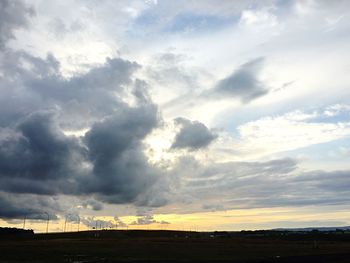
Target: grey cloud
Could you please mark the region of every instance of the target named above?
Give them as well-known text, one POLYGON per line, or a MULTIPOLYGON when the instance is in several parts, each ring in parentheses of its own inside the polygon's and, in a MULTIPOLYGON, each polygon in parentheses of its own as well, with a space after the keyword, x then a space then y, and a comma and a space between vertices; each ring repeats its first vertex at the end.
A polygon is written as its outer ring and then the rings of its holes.
MULTIPOLYGON (((169 203, 169 200, 171 200, 170 189, 167 180, 164 179, 168 177, 167 176, 164 172, 163 175, 156 180, 147 190, 141 193, 135 203, 135 205, 139 206, 140 207, 146 206, 147 207, 159 207, 164 206, 169 203)), ((160 173, 160 170, 156 172, 160 173)))
POLYGON ((151 81, 156 85, 160 87, 166 86, 170 89, 182 94, 190 91, 192 92, 199 88, 198 80, 199 76, 198 69, 195 70, 187 67, 185 62, 189 59, 187 56, 181 54, 166 52, 168 53, 161 53, 154 57, 151 65, 146 68, 146 72, 151 81))
POLYGON ((152 92, 158 99, 164 113, 172 115, 178 114, 179 110, 189 107, 194 107, 198 102, 198 95, 203 87, 200 83, 205 82, 212 78, 211 74, 202 68, 193 67, 188 65, 188 63, 192 59, 186 55, 176 52, 169 52, 171 51, 157 54, 153 57, 151 63, 143 70, 151 86, 152 92))
POLYGON ((323 171, 321 170, 319 171, 315 170, 317 171, 312 171, 304 173, 300 176, 296 178, 295 179, 296 182, 300 182, 301 183, 311 181, 315 181, 317 186, 322 188, 325 190, 329 190, 336 189, 338 192, 347 191, 349 190, 350 182, 350 171, 346 170, 332 171, 323 171))
POLYGON ((211 142, 217 138, 217 135, 211 131, 203 124, 197 121, 191 121, 187 119, 183 118, 178 118, 174 121, 179 125, 181 125, 181 129, 177 134, 171 148, 187 148, 192 150, 196 150, 207 147, 211 142))
POLYGON ((152 214, 152 209, 148 207, 139 207, 136 211, 136 216, 141 217, 146 216, 152 214))
POLYGON ((116 227, 127 227, 128 225, 124 222, 117 216, 115 216, 114 219, 116 227))
POLYGON ((155 221, 152 215, 147 215, 142 217, 137 218, 137 220, 132 222, 130 225, 147 225, 151 224, 156 223, 156 219, 155 221))
POLYGON ((15 30, 19 29, 27 26, 28 20, 29 17, 34 14, 33 9, 27 6, 23 1, 15 0, 1 0, 0 3, 0 49, 4 48, 8 40, 14 38, 14 34, 15 30))
POLYGON ((67 222, 78 223, 81 221, 81 218, 78 213, 66 213, 65 216, 65 218, 64 218, 67 222))
POLYGON ((231 97, 240 99, 242 102, 247 103, 259 97, 266 95, 268 91, 265 86, 258 78, 258 74, 262 68, 264 60, 263 58, 257 58, 246 63, 242 65, 235 71, 232 74, 218 82, 215 88, 203 94, 203 96, 218 98, 226 98, 231 97))
POLYGON ((0 126, 7 127, 15 124, 20 119, 33 112, 47 110, 56 106, 53 102, 45 98, 33 90, 29 84, 35 82, 42 83, 41 85, 51 86, 52 85, 49 80, 52 79, 55 83, 58 82, 57 77, 58 77, 59 65, 57 61, 52 55, 48 55, 46 59, 42 59, 31 56, 23 52, 15 52, 8 50, 4 52, 0 52, 0 72, 4 77, 0 77, 0 90, 2 95, 0 98, 0 110, 2 114, 0 116, 0 126))
POLYGON ((346 170, 342 171, 317 171, 303 172, 298 169, 298 162, 293 159, 280 159, 264 162, 232 162, 204 165, 191 158, 184 158, 179 160, 175 170, 173 170, 174 176, 178 176, 181 182, 174 190, 176 194, 175 202, 179 202, 183 203, 190 199, 189 211, 199 211, 203 209, 228 209, 247 208, 293 206, 324 205, 345 205, 350 201, 349 178, 350 171, 346 170))
POLYGON ((147 215, 137 218, 137 220, 132 222, 130 225, 142 225, 159 224, 170 224, 169 222, 163 221, 156 221, 152 215, 147 215))
MULTIPOLYGON (((193 81, 193 85, 186 85, 187 89, 187 92, 169 101, 165 105, 166 109, 178 110, 180 108, 191 108, 196 106, 199 102, 203 103, 207 103, 211 101, 217 101, 229 99, 235 99, 239 100, 243 103, 248 103, 258 98, 268 94, 270 91, 263 82, 259 80, 259 75, 263 67, 265 59, 261 57, 249 61, 243 64, 234 71, 228 76, 219 81, 211 88, 202 91, 196 90, 196 84, 198 81, 198 77, 192 79, 193 81)), ((210 74, 202 72, 202 75, 210 76, 210 74)), ((210 79, 212 79, 211 75, 210 79)))
POLYGON ((91 209, 95 211, 99 211, 103 209, 103 205, 102 203, 98 201, 93 199, 91 199, 84 201, 82 204, 82 206, 85 208, 91 209))
POLYGON ((58 61, 52 55, 48 55, 46 59, 41 59, 30 55, 24 52, 17 52, 7 51, 0 54, 2 56, 0 60, 0 69, 2 73, 7 78, 1 78, 0 85, 0 89, 3 95, 0 99, 0 109, 2 113, 0 117, 1 125, 6 125, 31 112, 50 109, 56 111, 59 123, 63 129, 75 130, 76 129, 89 128, 94 122, 114 113, 119 107, 123 107, 123 99, 136 89, 136 83, 132 82, 131 75, 140 67, 136 63, 116 58, 112 59, 107 58, 105 64, 96 67, 84 74, 67 79, 63 78, 60 72, 60 66, 58 61), (22 105, 16 108, 13 105, 22 105))
POLYGON ((205 204, 201 207, 205 210, 209 210, 214 212, 215 211, 220 211, 225 210, 224 206, 220 204, 205 204))
POLYGON ((115 226, 115 224, 110 220, 95 219, 94 217, 82 217, 81 220, 82 223, 87 226, 91 228, 103 229, 106 228, 114 228, 115 226))
POLYGON ((68 81, 60 78, 55 78, 49 77, 45 79, 35 79, 29 82, 29 88, 32 90, 44 100, 48 100, 51 104, 56 103, 59 107, 61 114, 60 120, 64 128, 81 128, 90 126, 95 121, 112 114, 121 107, 127 107, 122 99, 131 92, 126 86, 132 85, 131 76, 139 66, 135 63, 119 59, 107 59, 106 63, 99 67, 94 68, 86 74, 72 78, 68 81))
POLYGON ((76 33, 84 28, 84 26, 82 22, 78 20, 73 21, 73 22, 68 24, 60 18, 58 17, 57 17, 53 19, 48 23, 48 30, 54 34, 54 36, 60 39, 64 38, 67 34, 72 33, 76 33))

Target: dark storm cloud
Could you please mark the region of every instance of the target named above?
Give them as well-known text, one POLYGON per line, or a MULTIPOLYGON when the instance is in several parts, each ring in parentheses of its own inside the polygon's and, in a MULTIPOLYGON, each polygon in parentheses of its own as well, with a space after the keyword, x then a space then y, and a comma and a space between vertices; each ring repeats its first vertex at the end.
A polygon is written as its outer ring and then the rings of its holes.
POLYGON ((7 136, 3 136, 0 140, 0 189, 6 191, 14 193, 33 193, 42 195, 66 193, 73 193, 77 191, 76 179, 86 173, 83 166, 85 161, 86 149, 79 142, 76 138, 65 136, 56 123, 56 115, 52 112, 35 112, 19 120, 17 124, 12 128, 7 136))
POLYGON ((31 195, 13 195, 8 193, 0 192, 0 218, 4 218, 5 220, 9 220, 19 218, 42 219, 47 219, 47 214, 49 214, 50 219, 57 219, 56 213, 61 210, 57 200, 51 197, 46 197, 31 195))
MULTIPOLYGON (((1 198, 0 216, 8 218, 20 217, 28 212, 25 205, 21 207, 22 196, 26 196, 28 205, 32 207, 31 214, 36 215, 48 211, 53 214, 62 212, 56 205, 50 210, 44 205, 37 205, 37 200, 52 195, 92 195, 101 201, 113 203, 140 203, 151 206, 160 204, 157 198, 149 195, 158 192, 154 186, 159 176, 159 172, 149 164, 144 154, 142 141, 158 124, 158 109, 152 102, 147 92, 147 84, 143 81, 134 79, 133 73, 140 67, 137 63, 117 58, 107 58, 104 64, 96 66, 87 72, 67 79, 61 75, 59 62, 51 53, 45 58, 35 57, 23 51, 15 51, 8 48, 0 51, 0 112, 0 189, 6 196, 1 198), (88 129, 87 135, 81 137, 65 135, 65 130, 74 131, 78 129, 88 129)), ((11 38, 15 29, 26 24, 26 19, 18 17, 31 11, 18 2, 1 1, 2 11, 6 16, 6 23, 1 23, 1 30, 6 38, 11 38)), ((85 204, 95 210, 102 209, 102 204, 97 202, 85 204)), ((3 37, 0 44, 4 45, 6 39, 3 37)))
POLYGON ((179 132, 176 136, 171 148, 187 148, 192 150, 196 150, 207 147, 211 142, 217 138, 217 135, 211 131, 203 124, 197 121, 191 121, 187 119, 183 118, 178 118, 174 121, 182 127, 179 132))
POLYGON ((65 136, 56 125, 50 112, 36 112, 28 116, 24 119, 20 121, 15 130, 18 133, 9 138, 6 138, 0 141, 0 169, 2 177, 21 177, 22 179, 39 180, 37 181, 53 180, 68 176, 70 173, 74 173, 75 163, 79 161, 74 158, 82 149, 76 140, 65 136))
POLYGON ((259 97, 266 95, 268 91, 262 82, 258 80, 258 75, 262 69, 264 58, 257 58, 246 63, 242 65, 230 75, 218 82, 215 88, 203 94, 204 96, 209 97, 213 97, 218 99, 223 98, 239 98, 242 102, 247 103, 259 97))
MULTIPOLYGON (((133 202, 156 181, 157 171, 149 165, 143 151, 142 141, 147 134, 158 125, 158 109, 149 99, 145 84, 141 81, 132 82, 130 76, 134 70, 135 64, 119 59, 107 61, 104 66, 92 70, 84 75, 67 80, 53 74, 41 76, 27 78, 28 74, 24 74, 24 84, 29 84, 21 88, 45 103, 26 108, 29 112, 24 111, 19 114, 12 115, 12 107, 16 112, 16 108, 7 103, 7 112, 12 119, 1 124, 7 124, 0 132, 0 172, 3 190, 11 192, 46 194, 84 194, 95 193, 104 201, 115 203, 133 202), (65 136, 61 127, 73 127, 67 124, 65 116, 71 110, 67 104, 73 100, 90 110, 91 118, 90 122, 96 122, 83 138, 65 136), (122 100, 124 94, 134 96, 136 104, 132 106, 122 100), (94 121, 99 115, 104 117, 103 121, 94 121), (130 84, 129 90, 124 87, 130 84)), ((74 122, 80 122, 83 116, 72 116, 74 122)), ((33 97, 29 96, 28 101, 33 97)))
POLYGON ((89 159, 93 165, 93 171, 92 176, 87 182, 80 184, 84 187, 83 191, 98 193, 106 201, 114 203, 122 203, 135 201, 135 198, 154 183, 156 174, 156 170, 151 168, 148 164, 146 158, 142 152, 140 142, 157 124, 157 108, 152 105, 145 105, 138 108, 128 108, 122 109, 111 117, 101 122, 95 124, 85 136, 84 141, 89 149, 89 159))
POLYGON ((0 0, 0 49, 4 48, 8 40, 14 38, 14 31, 20 28, 27 26, 28 20, 29 17, 34 14, 33 9, 25 5, 22 1, 16 0, 0 0))
POLYGON ((104 202, 117 203, 136 202, 151 206, 165 204, 164 200, 152 196, 148 193, 159 177, 159 172, 148 163, 143 151, 142 141, 158 124, 158 110, 147 95, 147 84, 139 80, 132 81, 132 74, 139 66, 135 63, 118 59, 108 59, 104 65, 97 67, 82 75, 65 80, 59 73, 59 65, 53 56, 49 56, 43 60, 24 53, 8 53, 7 57, 11 55, 20 63, 8 67, 1 67, 14 79, 8 78, 1 81, 0 87, 4 95, 0 100, 4 102, 1 106, 0 153, 0 189, 11 193, 60 194, 83 195, 92 194, 104 202), (66 136, 62 129, 73 130, 82 127, 90 129, 84 137, 66 136), (133 98, 133 104, 125 103, 125 98, 133 98), (27 67, 21 64, 25 60, 27 67))

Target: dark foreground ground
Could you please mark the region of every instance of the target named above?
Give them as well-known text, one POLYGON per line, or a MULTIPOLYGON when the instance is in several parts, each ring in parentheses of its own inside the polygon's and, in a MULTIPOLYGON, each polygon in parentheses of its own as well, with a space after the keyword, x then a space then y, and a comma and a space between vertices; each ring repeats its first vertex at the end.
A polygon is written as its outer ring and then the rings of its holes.
POLYGON ((287 263, 302 262, 335 262, 339 263, 350 262, 350 235, 342 233, 325 234, 317 233, 304 234, 274 233, 237 233, 233 234, 217 233, 207 233, 164 231, 117 231, 107 230, 105 231, 91 231, 75 233, 47 234, 13 237, 15 236, 0 237, 0 262, 74 262, 78 263, 89 262, 132 262, 136 263, 153 262, 199 262, 225 263, 230 262, 283 262, 287 263))

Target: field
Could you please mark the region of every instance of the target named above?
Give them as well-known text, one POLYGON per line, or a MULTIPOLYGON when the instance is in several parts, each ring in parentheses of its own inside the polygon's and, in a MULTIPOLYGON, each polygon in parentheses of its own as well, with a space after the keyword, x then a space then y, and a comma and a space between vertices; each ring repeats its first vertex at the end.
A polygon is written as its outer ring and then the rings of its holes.
POLYGON ((37 234, 30 237, 0 237, 0 262, 123 262, 328 262, 336 262, 341 263, 350 262, 350 242, 348 234, 307 234, 289 235, 285 233, 279 234, 261 234, 253 233, 235 234, 184 232, 172 231, 120 231, 107 230, 103 231, 90 231, 75 233, 37 234))

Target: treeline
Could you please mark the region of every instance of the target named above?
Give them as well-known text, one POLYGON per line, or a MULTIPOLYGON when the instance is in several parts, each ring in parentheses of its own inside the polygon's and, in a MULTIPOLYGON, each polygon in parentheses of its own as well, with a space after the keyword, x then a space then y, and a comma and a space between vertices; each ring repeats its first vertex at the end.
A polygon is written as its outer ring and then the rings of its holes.
POLYGON ((32 230, 28 230, 15 228, 11 228, 5 227, 7 228, 0 227, 0 238, 15 237, 29 237, 34 236, 34 231, 32 230))

